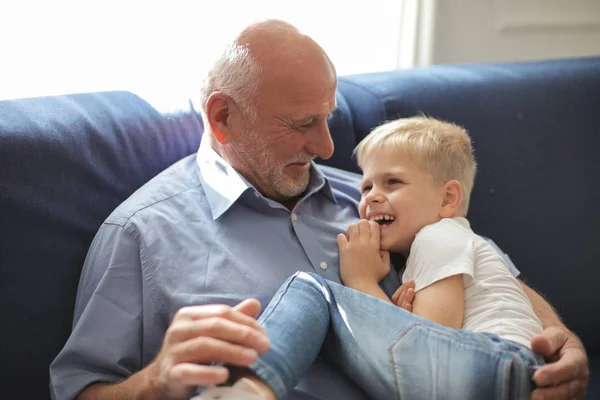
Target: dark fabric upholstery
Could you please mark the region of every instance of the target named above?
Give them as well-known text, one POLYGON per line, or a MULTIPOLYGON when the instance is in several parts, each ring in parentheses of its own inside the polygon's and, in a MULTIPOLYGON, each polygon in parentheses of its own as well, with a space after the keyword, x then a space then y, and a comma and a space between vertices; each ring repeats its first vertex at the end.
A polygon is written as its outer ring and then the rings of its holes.
POLYGON ((80 272, 89 244, 100 225, 113 209, 136 189, 171 163, 196 150, 202 128, 201 121, 192 114, 179 118, 166 118, 137 96, 124 92, 115 92, 5 101, 0 102, 0 314, 3 320, 0 332, 0 398, 48 399, 48 367, 70 334, 75 294, 80 272))

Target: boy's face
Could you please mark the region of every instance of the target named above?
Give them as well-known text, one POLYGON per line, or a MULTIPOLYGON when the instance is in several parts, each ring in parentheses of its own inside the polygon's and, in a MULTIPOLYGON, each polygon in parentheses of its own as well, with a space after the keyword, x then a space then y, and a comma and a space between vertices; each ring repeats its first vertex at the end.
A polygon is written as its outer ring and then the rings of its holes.
POLYGON ((415 236, 421 228, 429 224, 437 222, 441 219, 440 214, 443 198, 443 186, 435 186, 429 173, 418 166, 410 156, 398 150, 382 149, 370 154, 363 163, 363 181, 361 187, 362 196, 359 209, 361 218, 369 220, 375 220, 381 224, 381 249, 402 253, 407 256, 415 236))

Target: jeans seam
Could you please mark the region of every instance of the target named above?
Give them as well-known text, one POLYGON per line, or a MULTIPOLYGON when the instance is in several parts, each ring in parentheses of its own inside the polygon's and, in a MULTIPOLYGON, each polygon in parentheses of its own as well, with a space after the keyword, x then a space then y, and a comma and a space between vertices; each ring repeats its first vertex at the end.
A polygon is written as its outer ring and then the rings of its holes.
POLYGON ((263 316, 260 320, 265 321, 271 316, 274 311, 276 307, 278 307, 283 298, 283 297, 287 292, 288 291, 290 286, 294 280, 298 278, 298 272, 296 272, 288 281, 286 285, 285 289, 278 298, 275 304, 272 305, 272 307, 269 307, 270 309, 268 314, 263 316))
POLYGON ((273 388, 276 393, 276 397, 279 399, 285 398, 287 390, 284 381, 270 368, 259 359, 249 368, 266 383, 273 388))

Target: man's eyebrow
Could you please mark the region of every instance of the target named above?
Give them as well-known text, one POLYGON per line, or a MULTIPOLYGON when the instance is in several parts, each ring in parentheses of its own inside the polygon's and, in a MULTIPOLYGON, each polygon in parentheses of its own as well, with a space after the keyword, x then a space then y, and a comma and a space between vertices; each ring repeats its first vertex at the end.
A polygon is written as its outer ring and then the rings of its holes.
MULTIPOLYGON (((289 117, 287 120, 291 122, 299 124, 304 123, 308 123, 322 117, 322 114, 314 114, 310 115, 297 117, 289 117)), ((336 101, 334 108, 333 108, 329 111, 325 117, 328 118, 331 116, 337 107, 337 103, 336 101)), ((285 119, 281 118, 282 122, 285 119)))
POLYGON ((320 116, 316 115, 309 115, 311 116, 307 116, 298 118, 295 118, 291 119, 295 122, 299 123, 306 122, 310 122, 318 118, 320 116))

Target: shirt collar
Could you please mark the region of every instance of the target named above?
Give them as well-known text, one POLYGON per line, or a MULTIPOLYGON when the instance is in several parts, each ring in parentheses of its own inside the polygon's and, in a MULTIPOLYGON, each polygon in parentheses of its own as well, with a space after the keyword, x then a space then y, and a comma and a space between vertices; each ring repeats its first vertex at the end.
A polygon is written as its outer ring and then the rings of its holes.
MULTIPOLYGON (((251 184, 213 149, 210 145, 208 134, 202 135, 201 142, 197 155, 197 162, 202 178, 201 182, 209 205, 213 216, 213 220, 217 219, 225 212, 241 197, 243 193, 249 189, 254 189, 253 185, 251 184)), ((301 201, 320 191, 322 191, 332 202, 337 203, 330 184, 328 180, 313 161, 310 171, 309 185, 305 193, 302 197, 301 201)))
POLYGON ((197 155, 197 162, 202 178, 201 182, 209 205, 213 216, 214 221, 232 206, 237 200, 251 185, 227 162, 210 146, 209 134, 202 135, 201 142, 197 155))
POLYGON ((322 190, 326 197, 336 204, 338 203, 334 195, 329 181, 322 172, 316 165, 313 161, 310 172, 309 185, 303 198, 305 198, 321 190, 322 190))

